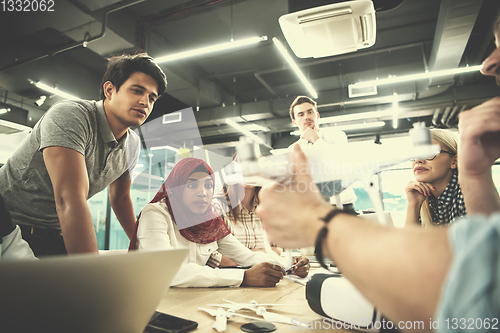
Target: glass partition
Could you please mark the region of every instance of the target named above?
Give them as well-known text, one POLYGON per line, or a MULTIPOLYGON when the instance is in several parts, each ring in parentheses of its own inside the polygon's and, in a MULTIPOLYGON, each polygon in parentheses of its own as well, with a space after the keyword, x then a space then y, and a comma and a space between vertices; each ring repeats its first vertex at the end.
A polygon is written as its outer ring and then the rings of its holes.
POLYGON ((106 223, 108 200, 108 188, 95 195, 87 201, 93 220, 97 239, 98 247, 101 250, 105 249, 106 239, 106 223))

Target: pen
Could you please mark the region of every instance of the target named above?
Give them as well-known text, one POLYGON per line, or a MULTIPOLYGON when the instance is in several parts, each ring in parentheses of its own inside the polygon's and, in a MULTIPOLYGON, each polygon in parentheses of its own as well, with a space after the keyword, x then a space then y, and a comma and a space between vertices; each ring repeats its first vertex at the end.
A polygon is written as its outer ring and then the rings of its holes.
POLYGON ((295 267, 295 264, 293 265, 289 268, 286 270, 285 269, 286 274, 288 274, 292 273, 292 268, 295 267))

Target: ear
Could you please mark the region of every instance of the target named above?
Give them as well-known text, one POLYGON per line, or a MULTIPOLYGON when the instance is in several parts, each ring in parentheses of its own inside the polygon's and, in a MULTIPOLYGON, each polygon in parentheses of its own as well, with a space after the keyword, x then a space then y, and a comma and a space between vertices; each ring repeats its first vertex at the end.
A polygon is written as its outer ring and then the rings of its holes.
POLYGON ((320 117, 319 111, 318 113, 316 110, 317 118, 318 120, 320 117))
POLYGON ((457 169, 458 165, 458 159, 456 154, 453 158, 452 164, 451 164, 450 168, 453 169, 457 169))
POLYGON ((292 120, 292 124, 295 126, 299 126, 297 125, 295 120, 292 120))
POLYGON ((103 91, 106 98, 107 99, 111 99, 112 95, 112 94, 115 90, 115 86, 114 85, 111 81, 106 81, 103 86, 103 91))

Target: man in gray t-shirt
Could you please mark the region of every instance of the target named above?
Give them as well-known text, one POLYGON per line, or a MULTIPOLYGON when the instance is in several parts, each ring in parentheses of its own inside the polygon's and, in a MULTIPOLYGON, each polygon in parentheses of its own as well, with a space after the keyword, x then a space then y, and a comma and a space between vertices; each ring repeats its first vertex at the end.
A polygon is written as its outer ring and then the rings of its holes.
POLYGON ((4 198, 14 221, 21 227, 23 238, 30 244, 36 256, 63 253, 98 252, 97 243, 91 214, 86 200, 109 186, 109 199, 115 214, 130 239, 135 232, 135 216, 130 195, 131 180, 130 173, 139 158, 140 138, 129 128, 139 126, 147 119, 157 98, 166 90, 166 77, 154 60, 144 53, 132 56, 126 55, 111 59, 102 81, 101 101, 65 101, 54 104, 34 127, 30 135, 0 170, 0 193, 4 198))

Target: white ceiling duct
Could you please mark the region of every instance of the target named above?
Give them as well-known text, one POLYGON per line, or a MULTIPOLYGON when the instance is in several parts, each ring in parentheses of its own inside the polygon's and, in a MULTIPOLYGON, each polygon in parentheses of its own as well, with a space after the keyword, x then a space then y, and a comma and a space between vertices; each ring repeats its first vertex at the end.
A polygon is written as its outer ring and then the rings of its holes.
POLYGON ((312 57, 317 58, 353 52, 374 45, 376 37, 376 23, 374 6, 372 0, 353 0, 304 10, 284 15, 279 18, 279 24, 288 43, 297 57, 302 58, 312 57))

